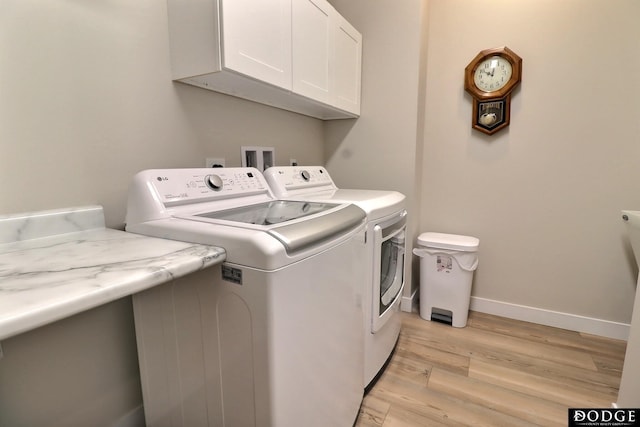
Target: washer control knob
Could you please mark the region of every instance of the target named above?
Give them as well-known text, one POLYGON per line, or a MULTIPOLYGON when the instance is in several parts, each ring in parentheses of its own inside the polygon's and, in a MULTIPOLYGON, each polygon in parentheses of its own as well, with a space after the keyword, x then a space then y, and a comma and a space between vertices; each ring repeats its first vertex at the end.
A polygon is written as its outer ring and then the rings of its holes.
POLYGON ((205 178, 205 182, 208 187, 215 191, 220 191, 223 187, 223 182, 221 178, 217 175, 207 175, 205 178))
POLYGON ((307 170, 303 170, 301 173, 302 178, 306 181, 309 181, 311 177, 309 172, 307 170))

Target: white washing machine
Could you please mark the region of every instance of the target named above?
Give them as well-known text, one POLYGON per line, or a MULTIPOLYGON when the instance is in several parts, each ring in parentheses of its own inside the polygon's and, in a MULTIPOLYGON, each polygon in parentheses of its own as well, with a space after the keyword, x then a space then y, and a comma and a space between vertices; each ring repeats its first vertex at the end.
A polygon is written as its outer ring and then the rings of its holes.
POLYGON ((358 206, 340 203, 277 201, 259 171, 252 168, 224 168, 220 169, 180 169, 143 171, 135 176, 130 188, 126 222, 127 231, 163 238, 221 246, 226 250, 226 261, 216 268, 203 270, 190 281, 186 277, 133 296, 145 415, 148 426, 263 426, 267 427, 328 426, 350 426, 355 422, 363 395, 362 295, 356 280, 364 243, 366 214, 358 206))
POLYGON ((368 386, 380 371, 391 354, 399 336, 401 321, 399 316, 401 297, 404 284, 406 215, 404 194, 394 191, 338 189, 325 168, 319 166, 291 167, 271 167, 264 172, 265 177, 276 197, 294 200, 319 201, 335 203, 352 203, 362 208, 367 214, 365 255, 366 261, 360 274, 360 279, 365 297, 364 314, 364 383, 368 386))

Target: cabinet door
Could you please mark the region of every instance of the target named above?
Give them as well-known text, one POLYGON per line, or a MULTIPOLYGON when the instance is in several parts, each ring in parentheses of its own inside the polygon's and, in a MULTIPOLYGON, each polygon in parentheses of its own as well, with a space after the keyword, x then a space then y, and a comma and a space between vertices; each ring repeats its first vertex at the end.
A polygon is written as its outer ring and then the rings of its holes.
POLYGON ((286 89, 291 89, 291 0, 223 0, 219 3, 221 8, 222 46, 222 63, 225 68, 286 89))
POLYGON ((335 26, 334 21, 336 13, 326 0, 292 0, 292 59, 293 91, 298 94, 326 103, 330 101, 329 93, 330 89, 330 59, 331 53, 330 38, 335 26))
POLYGON ((333 99, 331 103, 337 107, 355 114, 360 114, 361 61, 362 49, 362 37, 360 33, 344 19, 341 15, 336 15, 336 27, 333 37, 333 50, 334 58, 332 70, 333 74, 333 99))

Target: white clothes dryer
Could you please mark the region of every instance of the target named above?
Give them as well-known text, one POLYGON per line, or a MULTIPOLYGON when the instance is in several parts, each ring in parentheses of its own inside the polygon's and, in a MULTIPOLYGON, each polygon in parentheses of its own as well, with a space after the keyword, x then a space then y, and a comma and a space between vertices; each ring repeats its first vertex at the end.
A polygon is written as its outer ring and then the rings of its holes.
POLYGON ((320 166, 291 167, 271 167, 263 173, 275 196, 292 200, 319 201, 334 203, 352 203, 363 209, 367 215, 365 254, 365 263, 361 266, 360 281, 365 296, 364 313, 364 386, 370 385, 390 357, 399 336, 401 320, 399 315, 402 291, 404 286, 406 217, 405 196, 397 191, 338 189, 326 169, 320 166))
POLYGON ((362 294, 355 281, 364 244, 366 215, 361 208, 351 204, 276 200, 259 170, 251 168, 222 168, 218 169, 172 169, 143 171, 135 176, 130 187, 126 221, 126 231, 164 238, 220 246, 226 250, 226 261, 216 268, 203 270, 197 282, 185 283, 186 277, 133 296, 145 415, 148 426, 185 425, 285 427, 304 426, 351 426, 357 417, 363 394, 362 294))

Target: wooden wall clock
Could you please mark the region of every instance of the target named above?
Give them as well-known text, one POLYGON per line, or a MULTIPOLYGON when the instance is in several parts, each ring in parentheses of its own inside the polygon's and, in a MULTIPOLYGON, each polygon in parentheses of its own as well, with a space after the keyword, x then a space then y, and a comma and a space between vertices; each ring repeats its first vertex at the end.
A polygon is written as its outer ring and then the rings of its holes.
POLYGON ((465 68, 465 75, 464 88, 474 99, 472 122, 472 127, 477 130, 490 135, 508 126, 510 121, 510 110, 511 94, 515 87, 520 83, 522 74, 522 59, 514 52, 505 46, 496 48, 482 50, 465 68))

